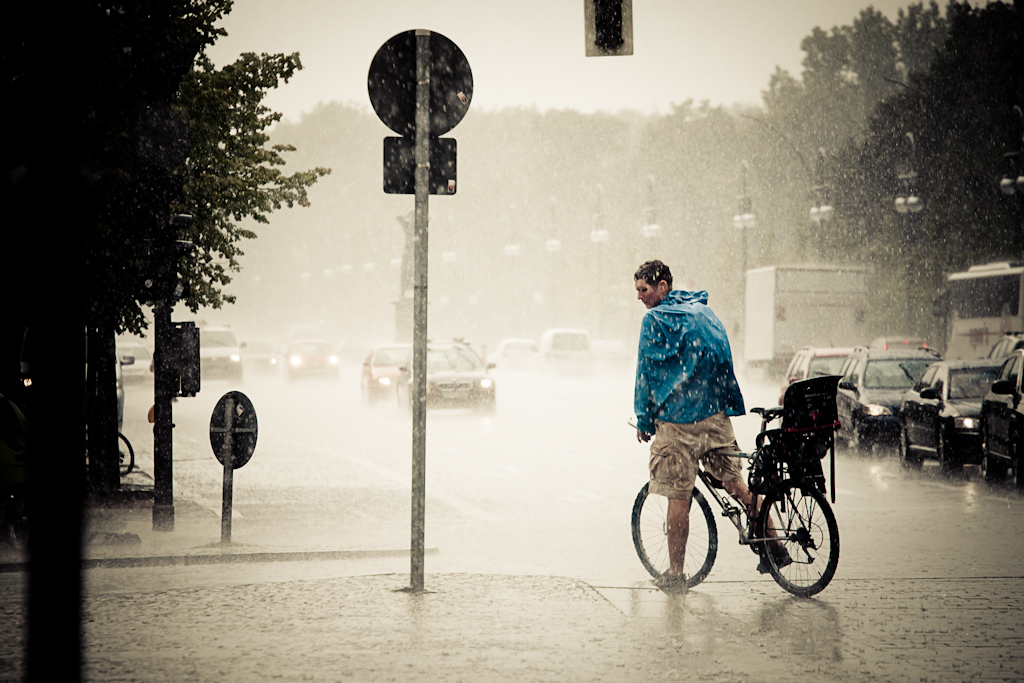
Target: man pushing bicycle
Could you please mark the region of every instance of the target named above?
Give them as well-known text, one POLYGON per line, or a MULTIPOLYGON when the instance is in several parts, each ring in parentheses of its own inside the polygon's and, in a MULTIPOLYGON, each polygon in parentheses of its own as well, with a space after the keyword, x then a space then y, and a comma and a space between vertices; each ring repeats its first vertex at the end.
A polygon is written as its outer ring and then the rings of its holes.
MULTIPOLYGON (((755 500, 744 482, 739 458, 723 453, 739 451, 729 417, 745 414, 743 398, 735 376, 730 345, 724 326, 707 304, 707 291, 673 290, 671 269, 659 260, 643 263, 634 275, 637 297, 648 309, 642 321, 637 363, 634 404, 637 421, 637 440, 651 443, 649 493, 668 497, 667 530, 670 569, 652 582, 661 590, 676 591, 685 589, 684 560, 689 528, 689 513, 691 496, 700 462, 728 493, 747 508, 749 516, 757 513, 755 500)), ((773 542, 768 547, 778 567, 790 564, 787 551, 773 542)), ((767 573, 767 562, 763 557, 758 570, 767 573)))

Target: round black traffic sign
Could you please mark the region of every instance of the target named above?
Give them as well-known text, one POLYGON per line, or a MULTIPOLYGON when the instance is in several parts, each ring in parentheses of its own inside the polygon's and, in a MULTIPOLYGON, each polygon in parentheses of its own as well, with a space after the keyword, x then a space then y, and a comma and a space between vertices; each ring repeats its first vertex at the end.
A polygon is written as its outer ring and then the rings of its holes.
MULTIPOLYGON (((379 118, 394 132, 411 139, 415 136, 416 90, 416 30, 410 30, 395 35, 381 46, 371 62, 368 77, 368 90, 371 103, 379 118)), ((430 135, 436 137, 449 131, 462 120, 471 103, 473 87, 472 74, 468 62, 459 47, 446 37, 436 32, 428 32, 430 40, 430 93, 429 97, 430 135)))
POLYGON ((223 465, 227 465, 229 456, 232 469, 239 469, 249 461, 255 449, 258 432, 257 416, 253 405, 246 395, 237 391, 232 391, 223 395, 219 400, 211 415, 210 428, 210 442, 216 457, 223 465))

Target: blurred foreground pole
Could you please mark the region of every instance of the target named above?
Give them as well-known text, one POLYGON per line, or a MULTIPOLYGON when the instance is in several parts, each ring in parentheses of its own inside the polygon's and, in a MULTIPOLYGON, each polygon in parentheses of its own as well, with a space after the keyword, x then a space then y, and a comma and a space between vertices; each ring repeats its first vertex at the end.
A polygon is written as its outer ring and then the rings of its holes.
MULTIPOLYGON (((3 129, 9 131, 1 152, 0 195, 4 208, 0 247, 4 267, 0 271, 0 332, 1 390, 20 400, 29 429, 27 638, 22 678, 33 683, 81 680, 82 644, 80 621, 82 593, 81 576, 85 454, 85 383, 86 333, 84 303, 90 282, 83 274, 86 236, 94 232, 97 214, 94 189, 84 159, 83 128, 92 55, 85 3, 69 4, 56 13, 32 2, 5 6, 4 22, 0 23, 0 47, 4 55, 1 80, 3 129), (21 362, 26 361, 33 383, 26 388, 20 381, 21 362), (21 355, 25 329, 30 330, 26 356, 21 355)), ((0 667, 0 678, 13 679, 19 662, 6 660, 0 667)), ((21 642, 12 625, 8 638, 21 642)))
MULTIPOLYGON (((33 379, 29 419, 31 457, 28 542, 29 550, 29 597, 28 680, 44 682, 81 680, 81 579, 84 490, 86 327, 78 301, 70 300, 49 310, 52 322, 37 321, 30 334, 34 344, 31 370, 33 379)), ((55 271, 73 277, 75 269, 55 271)), ((66 256, 77 259, 81 252, 76 251, 66 256)), ((67 189, 66 183, 53 185, 67 189)), ((55 266, 64 258, 50 263, 55 266)))
POLYGON ((429 136, 430 130, 429 107, 431 54, 430 49, 430 31, 416 30, 416 75, 415 156, 414 303, 412 415, 413 419, 411 534, 411 567, 410 590, 424 591, 425 515, 426 372, 428 265, 429 136))

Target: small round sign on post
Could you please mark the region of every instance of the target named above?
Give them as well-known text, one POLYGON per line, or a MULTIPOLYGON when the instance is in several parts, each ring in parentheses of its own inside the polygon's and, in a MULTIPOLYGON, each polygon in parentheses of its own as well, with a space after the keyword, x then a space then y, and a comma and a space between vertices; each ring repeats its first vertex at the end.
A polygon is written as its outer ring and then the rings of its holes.
POLYGON ((237 391, 231 391, 221 396, 212 413, 210 424, 210 442, 215 456, 222 465, 230 465, 232 469, 239 469, 249 461, 255 449, 258 433, 258 426, 256 412, 252 403, 246 395, 237 391))
POLYGON ((255 409, 247 396, 237 391, 231 391, 221 397, 212 412, 210 426, 210 440, 215 456, 223 466, 223 485, 221 539, 222 543, 230 543, 233 500, 233 471, 245 465, 251 457, 255 448, 258 432, 258 427, 255 409))

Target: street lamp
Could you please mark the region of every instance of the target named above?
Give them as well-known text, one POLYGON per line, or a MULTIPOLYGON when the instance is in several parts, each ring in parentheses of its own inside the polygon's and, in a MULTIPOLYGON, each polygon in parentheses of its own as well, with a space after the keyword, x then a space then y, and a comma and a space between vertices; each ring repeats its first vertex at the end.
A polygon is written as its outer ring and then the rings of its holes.
POLYGON ((812 222, 819 226, 831 218, 833 208, 830 203, 829 191, 824 179, 825 153, 824 148, 819 148, 818 152, 816 185, 813 188, 816 194, 815 204, 810 209, 810 218, 812 222))
POLYGON ((756 226, 756 216, 752 209, 752 201, 747 188, 747 177, 750 164, 745 159, 741 165, 741 193, 737 198, 737 212, 733 217, 733 224, 736 229, 740 230, 741 238, 740 254, 741 258, 741 276, 740 280, 741 286, 739 323, 740 335, 740 343, 745 345, 745 311, 746 289, 747 253, 747 232, 756 226))
POLYGON ((907 171, 898 175, 898 194, 894 201, 895 210, 903 217, 904 251, 906 258, 905 272, 907 285, 906 300, 905 332, 909 334, 915 331, 915 293, 918 280, 918 269, 913 246, 917 240, 917 226, 914 216, 924 210, 924 202, 919 193, 918 184, 916 141, 914 133, 908 132, 904 135, 909 142, 909 150, 907 171))
POLYGON ((733 217, 733 226, 741 231, 741 273, 745 286, 745 279, 747 254, 746 235, 748 230, 756 227, 756 216, 752 210, 752 201, 747 188, 747 176, 750 162, 743 161, 741 167, 741 194, 737 197, 738 207, 737 212, 733 217))
POLYGON ((896 211, 901 214, 911 213, 915 214, 921 212, 924 207, 923 199, 919 196, 917 187, 916 156, 916 147, 915 136, 911 131, 905 134, 910 144, 909 167, 907 172, 899 174, 899 194, 894 201, 896 211))
POLYGON ((644 237, 650 239, 657 237, 661 232, 662 228, 657 221, 657 215, 654 203, 654 176, 649 174, 648 179, 645 203, 643 210, 643 224, 641 230, 644 237))
POLYGON ((1018 148, 1004 153, 1008 168, 1008 172, 1004 173, 999 183, 1000 191, 1007 196, 1015 196, 1019 199, 1024 199, 1024 165, 1020 164, 1024 156, 1024 113, 1020 106, 1015 105, 1011 107, 1018 117, 1018 148))

